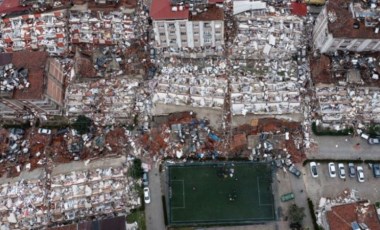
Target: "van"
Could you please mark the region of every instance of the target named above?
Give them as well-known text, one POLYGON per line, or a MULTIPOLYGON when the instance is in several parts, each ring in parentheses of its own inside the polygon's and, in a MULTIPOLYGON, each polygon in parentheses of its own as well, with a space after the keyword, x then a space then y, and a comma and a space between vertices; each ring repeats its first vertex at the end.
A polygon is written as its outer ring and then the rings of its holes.
POLYGON ((369 139, 369 135, 365 133, 363 133, 360 135, 363 139, 368 140, 369 139))

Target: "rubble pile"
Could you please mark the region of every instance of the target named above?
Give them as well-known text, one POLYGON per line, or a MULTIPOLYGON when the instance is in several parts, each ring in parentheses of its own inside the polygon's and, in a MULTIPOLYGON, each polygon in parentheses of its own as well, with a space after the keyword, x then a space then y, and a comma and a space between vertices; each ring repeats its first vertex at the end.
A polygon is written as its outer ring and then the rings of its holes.
POLYGON ((136 207, 140 204, 135 198, 129 194, 132 188, 130 182, 125 176, 122 168, 107 168, 85 171, 78 171, 67 174, 63 174, 52 177, 51 184, 51 191, 48 197, 51 201, 50 207, 51 221, 55 223, 70 221, 82 218, 87 216, 106 215, 116 212, 125 212, 127 202, 132 207, 136 207))
POLYGON ((76 171, 66 174, 60 174, 52 176, 50 181, 50 174, 44 174, 42 179, 21 180, 0 185, 0 205, 1 227, 8 229, 22 229, 41 228, 52 225, 85 219, 89 217, 104 215, 112 216, 116 213, 129 213, 131 209, 139 207, 141 203, 136 190, 134 190, 134 183, 132 179, 126 176, 127 168, 119 167, 110 167, 108 168, 99 168, 81 171, 76 171))
POLYGON ((264 2, 258 1, 252 2, 253 6, 246 5, 246 1, 234 1, 234 14, 237 22, 238 30, 232 46, 232 57, 239 59, 260 59, 263 57, 285 59, 289 59, 293 54, 297 52, 297 48, 304 44, 304 32, 305 28, 304 23, 304 19, 290 14, 290 12, 285 5, 282 7, 274 7, 264 2), (250 9, 255 9, 250 11, 242 12, 250 9))
POLYGON ((140 145, 153 156, 161 158, 178 158, 185 159, 189 157, 198 159, 207 158, 217 158, 221 153, 223 140, 220 134, 210 128, 208 121, 203 119, 196 119, 195 113, 191 112, 184 112, 182 113, 172 114, 168 121, 156 128, 151 129, 150 133, 142 136, 139 141, 140 145))
POLYGON ((304 88, 307 80, 304 71, 301 67, 297 67, 296 61, 273 61, 269 63, 259 62, 249 63, 242 61, 237 62, 233 68, 237 71, 230 77, 231 97, 231 111, 233 115, 252 113, 259 114, 285 114, 301 112, 301 104, 302 100, 301 93, 306 91, 304 88), (239 69, 243 68, 248 65, 253 70, 247 70, 242 73, 239 69))
POLYGON ((13 65, 12 63, 2 66, 0 66, 0 91, 13 91, 15 88, 20 89, 28 88, 30 84, 28 80, 28 69, 20 68, 22 69, 16 69, 13 65))
POLYGON ((316 96, 319 103, 319 108, 318 112, 323 122, 332 124, 343 123, 351 124, 355 120, 360 120, 363 122, 368 123, 372 121, 376 122, 380 122, 380 89, 376 88, 360 87, 334 86, 326 86, 318 85, 316 88, 316 96))
POLYGON ((139 84, 136 80, 131 80, 123 78, 112 79, 102 79, 89 83, 88 82, 82 83, 74 83, 68 86, 66 93, 65 103, 66 109, 66 116, 76 116, 81 114, 85 114, 94 121, 95 125, 108 125, 115 124, 117 118, 125 118, 127 114, 134 114, 136 89, 139 84))
POLYGON ((9 229, 24 229, 37 228, 45 226, 48 224, 48 209, 45 197, 47 192, 44 188, 44 183, 37 179, 25 181, 25 180, 18 181, 14 183, 1 184, 0 202, 1 204, 0 208, 2 227, 6 227, 9 229))
POLYGON ((134 25, 131 16, 126 14, 121 11, 112 11, 108 13, 103 11, 70 11, 69 23, 70 39, 72 44, 85 43, 90 43, 96 45, 122 45, 127 47, 130 46, 130 40, 135 38, 134 35, 134 25))
POLYGON ((347 52, 336 52, 330 57, 322 56, 323 61, 322 66, 318 66, 314 62, 311 66, 314 74, 312 77, 315 85, 315 102, 312 109, 317 113, 316 119, 320 119, 325 126, 334 126, 335 129, 342 129, 352 125, 354 121, 360 121, 367 124, 371 122, 380 122, 379 115, 380 111, 379 106, 380 100, 379 96, 380 92, 379 85, 379 68, 376 55, 367 55, 351 54, 347 52), (329 72, 329 76, 322 78, 315 75, 316 69, 324 66, 329 72))
POLYGON ((51 55, 63 55, 67 50, 67 18, 65 9, 51 12, 39 14, 33 14, 1 19, 0 23, 2 36, 0 44, 4 52, 13 52, 23 50, 45 50, 51 55))
POLYGON ((161 71, 161 74, 156 77, 157 81, 153 98, 153 103, 159 104, 190 105, 194 107, 204 107, 222 109, 225 101, 225 95, 227 91, 227 78, 223 76, 225 65, 223 61, 218 64, 220 65, 200 67, 191 64, 187 65, 185 64, 181 67, 174 67, 164 66, 161 71))

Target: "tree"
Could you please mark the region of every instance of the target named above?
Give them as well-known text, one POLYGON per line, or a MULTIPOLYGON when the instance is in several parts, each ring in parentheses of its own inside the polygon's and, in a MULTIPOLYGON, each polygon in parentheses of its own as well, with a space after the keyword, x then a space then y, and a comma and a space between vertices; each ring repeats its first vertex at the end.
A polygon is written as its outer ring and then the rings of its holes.
POLYGON ((80 135, 85 134, 89 132, 92 124, 92 120, 89 118, 83 115, 79 115, 77 119, 72 126, 75 129, 79 132, 80 135))
POLYGON ((135 179, 137 179, 141 178, 143 173, 142 164, 141 160, 137 158, 136 157, 133 161, 133 163, 132 167, 129 168, 128 175, 135 179))
POLYGON ((289 207, 288 211, 288 215, 291 222, 292 223, 301 223, 302 221, 305 216, 304 209, 306 208, 302 207, 299 207, 295 204, 293 204, 289 207))

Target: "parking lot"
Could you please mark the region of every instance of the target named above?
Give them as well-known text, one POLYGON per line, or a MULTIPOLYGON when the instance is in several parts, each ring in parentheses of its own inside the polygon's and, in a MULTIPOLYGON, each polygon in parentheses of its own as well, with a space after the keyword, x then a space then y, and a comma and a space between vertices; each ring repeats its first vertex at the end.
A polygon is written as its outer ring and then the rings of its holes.
POLYGON ((368 199, 373 203, 380 200, 380 178, 374 178, 372 169, 371 169, 368 164, 355 164, 355 168, 359 165, 363 166, 364 172, 364 182, 362 183, 359 182, 357 176, 353 177, 348 176, 348 164, 344 163, 346 175, 345 179, 340 179, 338 172, 338 165, 339 161, 335 161, 335 165, 337 172, 337 176, 331 179, 328 168, 328 163, 317 163, 317 167, 318 177, 316 178, 312 177, 309 163, 304 167, 302 169, 304 175, 303 178, 305 183, 308 196, 312 199, 313 203, 317 206, 321 197, 332 198, 336 198, 340 196, 345 189, 352 189, 357 191, 356 196, 362 199, 368 199))

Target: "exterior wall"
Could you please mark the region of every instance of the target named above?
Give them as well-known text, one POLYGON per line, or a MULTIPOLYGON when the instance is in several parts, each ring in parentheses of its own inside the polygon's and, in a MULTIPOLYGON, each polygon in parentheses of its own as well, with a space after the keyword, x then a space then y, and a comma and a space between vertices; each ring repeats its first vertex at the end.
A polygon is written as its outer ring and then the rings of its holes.
POLYGON ((154 21, 153 24, 155 34, 155 38, 157 47, 166 47, 177 48, 188 47, 192 48, 201 47, 213 47, 225 44, 224 43, 224 22, 220 20, 214 21, 199 21, 177 20, 167 20, 165 21, 154 21))

